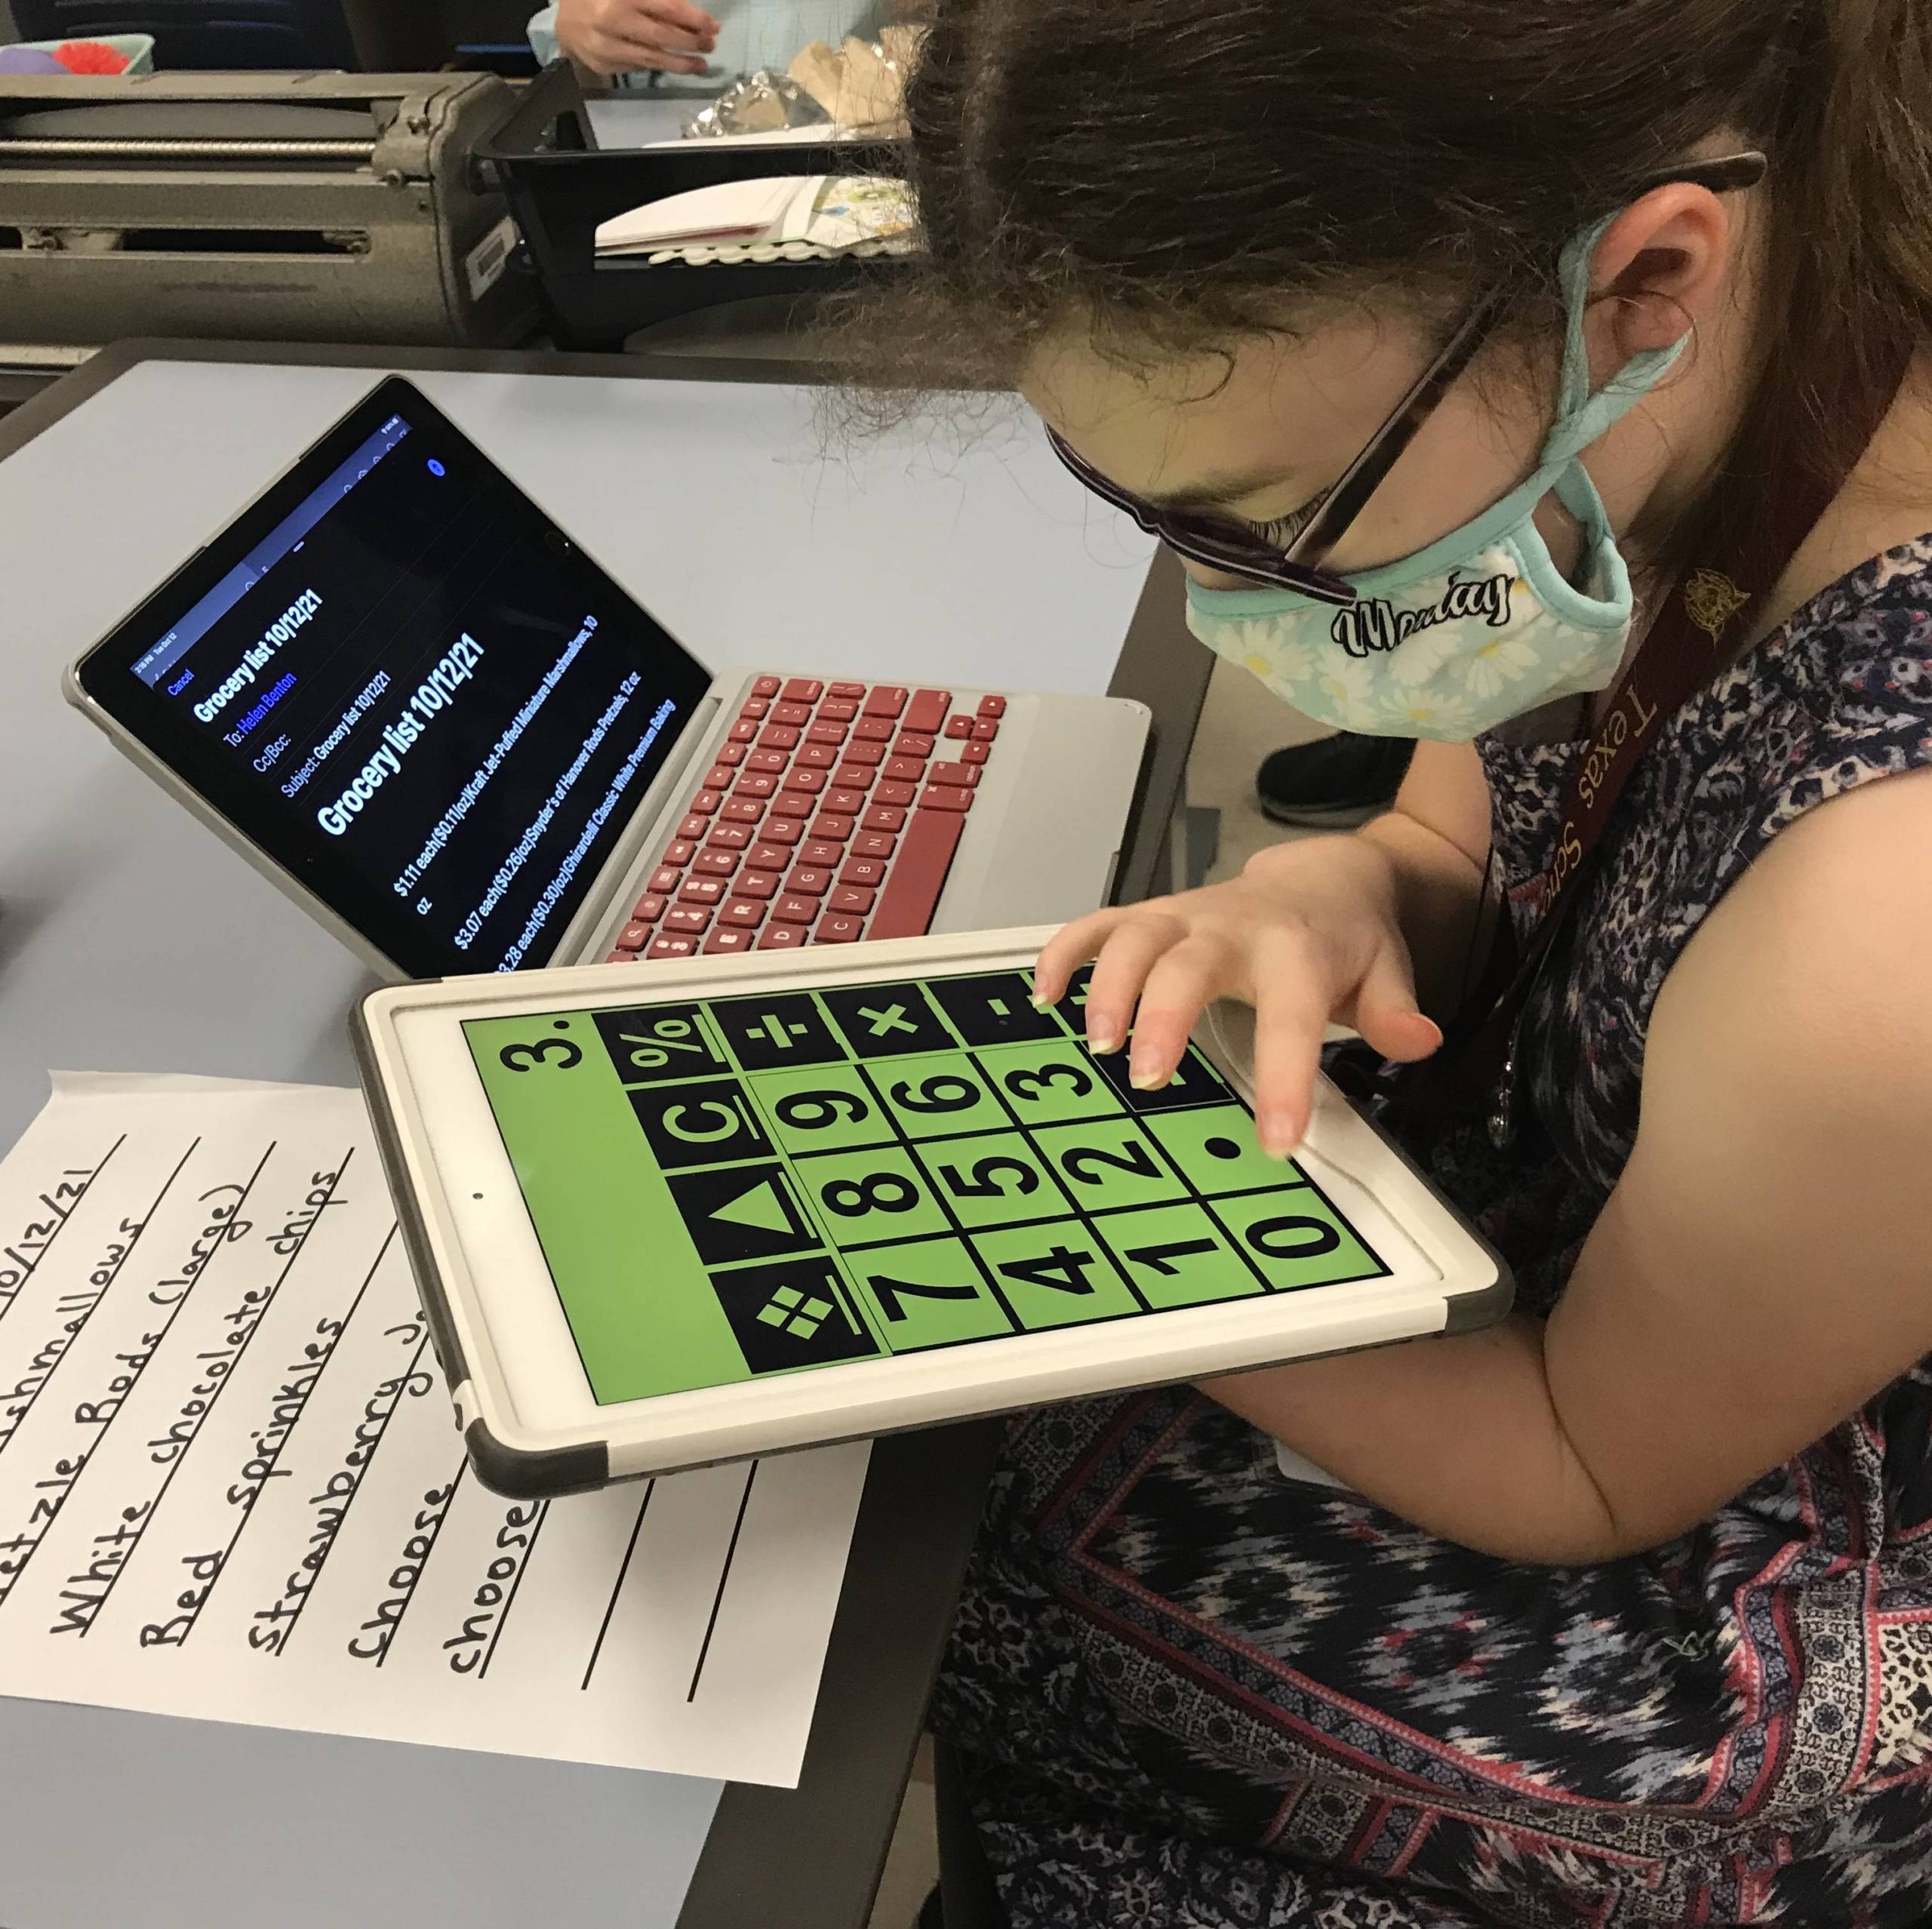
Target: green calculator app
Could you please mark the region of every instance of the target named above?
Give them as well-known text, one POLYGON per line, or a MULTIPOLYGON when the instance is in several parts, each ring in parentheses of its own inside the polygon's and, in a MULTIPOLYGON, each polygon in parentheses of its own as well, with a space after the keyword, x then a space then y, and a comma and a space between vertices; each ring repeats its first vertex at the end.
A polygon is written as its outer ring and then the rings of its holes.
POLYGON ((1260 1152, 1250 1115, 1212 1067, 1192 1049, 1164 1090, 1134 1091, 1123 1053, 1095 1059, 1082 1038, 1083 974, 1057 1009, 1035 1008, 1027 973, 1007 970, 863 986, 466 1021, 464 1031, 596 1400, 608 1404, 835 1364, 1384 1275, 1389 1269, 1304 1171, 1260 1152))

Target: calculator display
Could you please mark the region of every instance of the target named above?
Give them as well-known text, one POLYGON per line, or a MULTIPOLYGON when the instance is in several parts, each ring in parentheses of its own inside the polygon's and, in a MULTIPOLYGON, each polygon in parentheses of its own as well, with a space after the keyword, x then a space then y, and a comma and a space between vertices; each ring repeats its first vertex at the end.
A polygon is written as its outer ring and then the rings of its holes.
POLYGON ((1260 1151, 1251 1115, 1212 1066, 1192 1049, 1164 1089, 1134 1091, 1123 1054, 1091 1057, 1081 1035, 1084 974, 1057 1009, 1035 1008, 1028 973, 1005 971, 685 1002, 576 1009, 465 1022, 463 1028, 596 1401, 610 1404, 783 1373, 1386 1275, 1389 1269, 1304 1170, 1260 1151))

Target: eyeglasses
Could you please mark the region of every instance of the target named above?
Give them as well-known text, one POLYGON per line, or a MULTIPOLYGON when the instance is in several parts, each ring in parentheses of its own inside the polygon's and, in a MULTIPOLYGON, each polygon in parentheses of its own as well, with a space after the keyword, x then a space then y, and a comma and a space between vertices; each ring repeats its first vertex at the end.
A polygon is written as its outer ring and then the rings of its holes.
MULTIPOLYGON (((1048 441, 1061 462, 1091 491, 1131 516, 1139 527, 1187 561, 1263 585, 1290 588, 1325 603, 1346 606, 1358 599, 1354 586, 1322 565, 1448 389, 1491 337, 1507 305, 1507 294, 1499 287, 1478 297, 1456 323, 1444 346, 1320 502, 1309 521, 1284 549, 1266 543, 1232 518, 1207 512, 1158 508, 1117 486, 1086 462, 1049 427, 1048 441)), ((1630 197, 1630 204, 1661 186, 1684 181, 1724 193, 1754 186, 1764 178, 1768 164, 1762 152, 1748 151, 1721 158, 1684 163, 1647 177, 1630 197)))

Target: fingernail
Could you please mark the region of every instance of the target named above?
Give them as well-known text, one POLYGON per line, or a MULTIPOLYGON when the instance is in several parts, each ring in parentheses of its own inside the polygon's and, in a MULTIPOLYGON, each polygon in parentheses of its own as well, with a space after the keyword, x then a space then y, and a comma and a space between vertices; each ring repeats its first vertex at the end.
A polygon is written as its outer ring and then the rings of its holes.
POLYGON ((1088 1041, 1092 1051, 1098 1054, 1112 1054, 1119 1050, 1124 1041, 1117 1032, 1103 1025, 1097 1025, 1090 1023, 1088 1032, 1088 1041))
POLYGON ((1161 1088, 1167 1081, 1166 1076, 1156 1069, 1134 1064, 1130 1069, 1130 1083, 1134 1089, 1149 1091, 1161 1088))
POLYGON ((1300 1143, 1300 1135, 1292 1119, 1281 1115, 1266 1115, 1257 1121, 1257 1134, 1261 1149, 1266 1156, 1281 1160, 1289 1158, 1300 1143))
POLYGON ((1052 1008, 1055 1001, 1050 998, 1035 991, 1029 998, 1029 1002, 1035 1009, 1042 1011, 1052 1008))

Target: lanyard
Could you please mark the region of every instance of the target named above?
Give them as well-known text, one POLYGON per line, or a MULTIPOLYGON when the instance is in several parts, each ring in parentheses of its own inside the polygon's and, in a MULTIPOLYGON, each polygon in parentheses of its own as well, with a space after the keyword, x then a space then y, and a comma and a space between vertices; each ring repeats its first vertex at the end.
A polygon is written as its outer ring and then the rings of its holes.
POLYGON ((1514 1043, 1521 1012, 1571 912, 1618 798, 1660 727, 1706 686, 1726 649, 1727 635, 1748 635, 1767 598, 1836 495, 1889 408, 1909 357, 1909 345, 1899 346, 1894 380, 1873 384, 1861 400, 1847 395, 1836 420, 1847 426, 1836 457, 1777 478, 1762 516, 1754 518, 1724 567, 1699 566, 1677 582, 1588 738, 1556 814, 1558 827, 1548 868, 1509 891, 1508 904, 1527 906, 1537 923, 1520 945, 1512 942, 1514 923, 1506 915, 1496 933, 1491 965, 1440 1054, 1441 1074, 1423 1081, 1433 1098, 1478 1085, 1490 1097, 1487 1130, 1499 1149, 1513 1138, 1514 1043))

